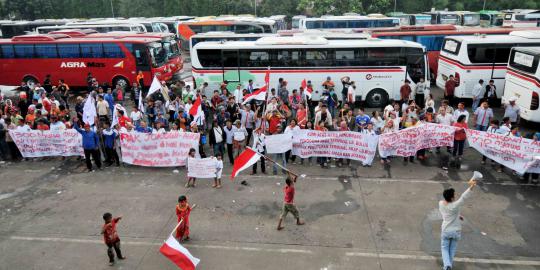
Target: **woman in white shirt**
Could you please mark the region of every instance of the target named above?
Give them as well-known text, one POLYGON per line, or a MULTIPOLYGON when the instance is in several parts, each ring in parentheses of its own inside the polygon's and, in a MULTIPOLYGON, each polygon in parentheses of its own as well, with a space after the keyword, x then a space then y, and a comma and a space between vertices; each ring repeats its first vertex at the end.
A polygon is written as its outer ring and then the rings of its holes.
POLYGON ((233 137, 233 148, 235 153, 234 156, 237 157, 243 150, 245 146, 246 136, 247 138, 248 133, 245 127, 242 126, 240 120, 236 120, 232 129, 233 137))
MULTIPOLYGON (((290 122, 290 123, 285 129, 284 134, 294 133, 294 131, 296 131, 300 130, 300 128, 297 124, 297 123, 296 119, 292 119, 290 122)), ((290 158, 291 159, 294 165, 295 164, 296 156, 297 155, 292 155, 291 157, 291 150, 288 150, 285 154, 285 158, 287 163, 288 163, 290 158)))

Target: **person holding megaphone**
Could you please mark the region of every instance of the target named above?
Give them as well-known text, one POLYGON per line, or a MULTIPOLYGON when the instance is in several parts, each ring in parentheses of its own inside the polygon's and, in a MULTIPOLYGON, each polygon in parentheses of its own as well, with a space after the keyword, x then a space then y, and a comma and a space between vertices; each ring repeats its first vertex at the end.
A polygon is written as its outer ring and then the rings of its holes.
POLYGON ((442 216, 443 220, 441 228, 441 250, 443 262, 443 270, 452 270, 453 261, 457 248, 457 244, 461 237, 462 221, 463 219, 460 214, 461 208, 465 200, 470 196, 473 189, 476 185, 476 179, 480 179, 483 177, 481 173, 475 171, 473 177, 468 182, 469 188, 456 200, 455 190, 452 188, 444 190, 443 193, 444 200, 439 201, 439 210, 442 216))

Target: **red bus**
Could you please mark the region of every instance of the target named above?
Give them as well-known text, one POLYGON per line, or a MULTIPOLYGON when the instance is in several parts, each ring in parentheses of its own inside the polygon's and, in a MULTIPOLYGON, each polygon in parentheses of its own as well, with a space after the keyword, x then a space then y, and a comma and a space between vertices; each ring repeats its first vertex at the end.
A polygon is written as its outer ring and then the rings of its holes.
MULTIPOLYGON (((452 25, 425 25, 423 26, 402 26, 398 28, 390 29, 376 29, 369 31, 373 38, 374 37, 385 39, 398 39, 418 42, 426 47, 431 78, 433 81, 436 77, 438 68, 438 60, 443 41, 446 36, 459 35, 495 35, 508 34, 517 29, 510 27, 493 27, 489 28, 475 27, 463 27, 452 25)), ((539 26, 529 28, 519 28, 519 30, 540 30, 539 26)))
POLYGON ((100 82, 108 82, 114 85, 118 84, 126 86, 136 81, 137 71, 142 71, 145 77, 145 86, 148 87, 151 83, 153 76, 157 76, 161 80, 169 80, 173 77, 167 66, 167 59, 159 38, 134 38, 128 37, 106 38, 72 37, 62 34, 41 34, 35 35, 16 36, 11 39, 0 39, 0 85, 19 85, 22 80, 29 82, 37 82, 48 74, 52 75, 53 80, 63 79, 71 86, 80 87, 87 86, 86 76, 89 71, 100 82))
POLYGON ((145 38, 157 38, 161 39, 162 48, 164 49, 167 54, 167 67, 173 75, 182 71, 183 65, 183 60, 181 56, 181 52, 178 41, 176 41, 174 33, 151 32, 138 32, 116 31, 105 33, 98 33, 97 31, 89 29, 70 29, 68 30, 60 30, 47 33, 50 34, 64 34, 73 37, 105 38, 117 38, 121 37, 136 38, 144 37, 145 38))

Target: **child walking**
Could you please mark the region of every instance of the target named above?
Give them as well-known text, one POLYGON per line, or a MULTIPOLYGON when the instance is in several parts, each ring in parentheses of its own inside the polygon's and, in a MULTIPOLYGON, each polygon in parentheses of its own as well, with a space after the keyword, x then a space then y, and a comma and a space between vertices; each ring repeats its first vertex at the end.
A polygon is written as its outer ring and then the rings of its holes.
MULTIPOLYGON (((186 188, 193 187, 195 187, 195 184, 196 178, 194 177, 187 176, 187 183, 185 185, 186 188)), ((191 148, 188 154, 190 158, 195 158, 195 156, 196 150, 193 148, 191 148)))
POLYGON ((120 221, 122 217, 113 218, 111 213, 105 213, 103 216, 105 223, 102 228, 101 234, 103 234, 105 243, 107 247, 107 252, 109 259, 109 265, 113 266, 115 262, 114 257, 113 248, 116 253, 118 259, 123 260, 127 258, 122 255, 120 247, 120 239, 117 232, 116 228, 116 224, 120 221))
POLYGON ((221 188, 221 180, 223 168, 223 164, 222 155, 221 153, 217 153, 216 156, 217 161, 216 164, 216 176, 214 180, 214 183, 213 187, 216 188, 221 188))
POLYGON ((178 203, 176 207, 176 214, 178 219, 178 223, 182 222, 178 227, 176 231, 176 238, 180 241, 185 240, 183 241, 188 241, 190 240, 189 235, 189 216, 192 208, 188 204, 186 196, 182 195, 178 198, 178 203))

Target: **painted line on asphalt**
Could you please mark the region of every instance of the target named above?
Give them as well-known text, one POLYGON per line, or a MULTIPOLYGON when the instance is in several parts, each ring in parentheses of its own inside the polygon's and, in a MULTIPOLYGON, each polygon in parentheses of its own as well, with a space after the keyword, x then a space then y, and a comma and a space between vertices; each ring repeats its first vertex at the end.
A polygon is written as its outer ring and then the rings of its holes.
MULTIPOLYGON (((455 257, 454 261, 470 263, 485 264, 494 264, 511 265, 534 266, 540 266, 540 261, 526 260, 514 260, 492 259, 475 258, 459 257, 455 257)), ((431 261, 440 259, 439 257, 427 255, 419 255, 397 254, 388 254, 382 253, 378 254, 374 253, 356 252, 347 252, 345 256, 354 257, 376 257, 388 259, 420 260, 424 260, 431 261)))
MULTIPOLYGON (((183 244, 189 248, 214 249, 223 250, 244 251, 267 252, 287 253, 306 254, 314 254, 314 251, 303 249, 279 248, 267 248, 249 247, 231 246, 213 245, 191 244, 183 244)), ((359 257, 378 258, 389 259, 414 260, 435 261, 439 259, 439 257, 428 255, 395 254, 389 253, 361 252, 346 252, 344 256, 351 257, 359 257)), ((540 266, 540 261, 530 260, 514 260, 494 259, 478 258, 456 257, 454 261, 469 263, 484 264, 514 265, 527 266, 540 266)), ((67 238, 49 237, 36 237, 12 236, 8 239, 23 241, 38 241, 49 242, 72 243, 95 244, 104 244, 101 240, 67 238)), ((122 241, 122 245, 143 246, 160 246, 162 243, 143 241, 122 241)))

